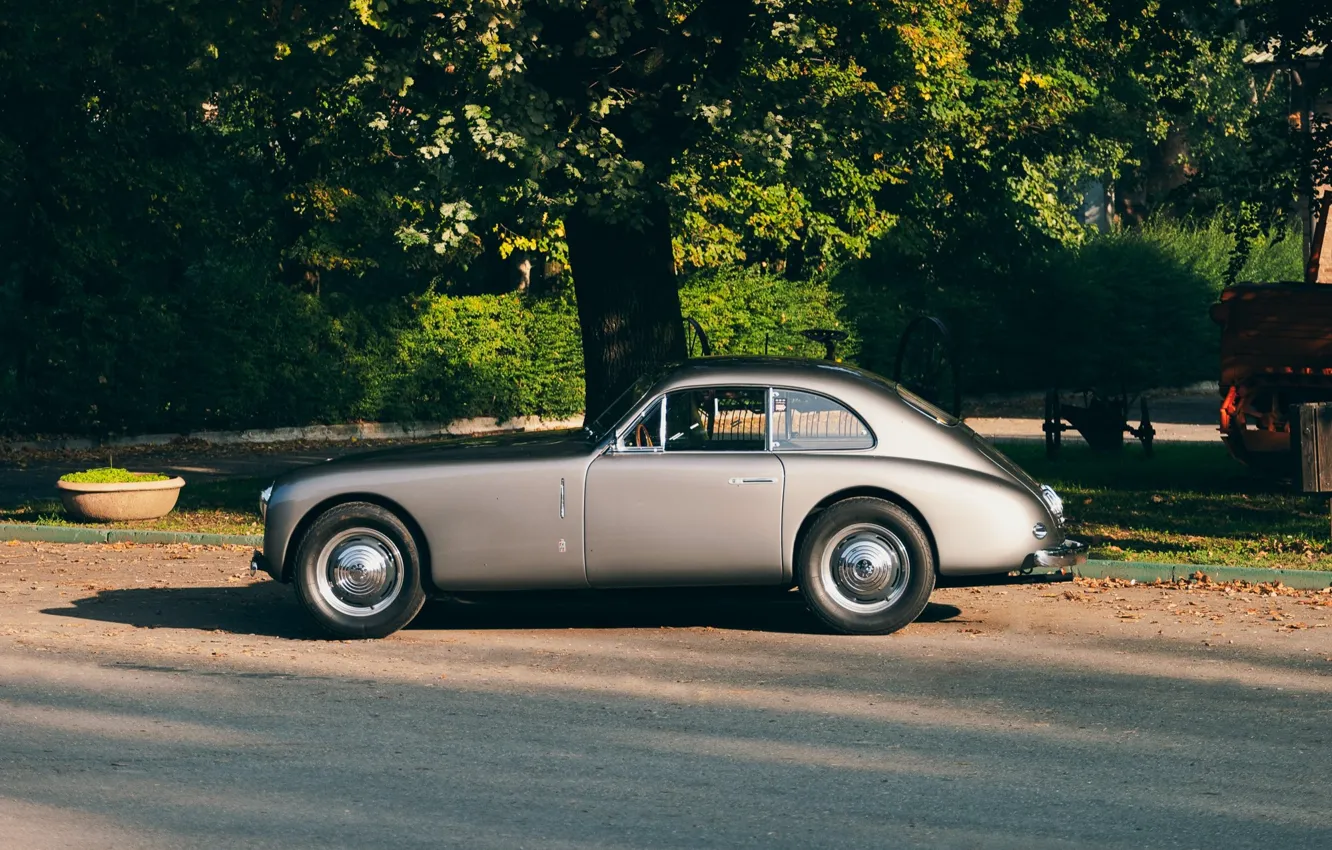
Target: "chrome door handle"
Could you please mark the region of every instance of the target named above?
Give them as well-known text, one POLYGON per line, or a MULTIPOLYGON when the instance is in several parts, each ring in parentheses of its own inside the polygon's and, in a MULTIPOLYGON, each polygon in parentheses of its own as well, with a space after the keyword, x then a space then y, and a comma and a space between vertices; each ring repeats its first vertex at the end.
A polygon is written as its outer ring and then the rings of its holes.
POLYGON ((728 483, 734 485, 759 484, 765 484, 776 483, 777 479, 768 477, 745 478, 733 477, 728 479, 728 483))

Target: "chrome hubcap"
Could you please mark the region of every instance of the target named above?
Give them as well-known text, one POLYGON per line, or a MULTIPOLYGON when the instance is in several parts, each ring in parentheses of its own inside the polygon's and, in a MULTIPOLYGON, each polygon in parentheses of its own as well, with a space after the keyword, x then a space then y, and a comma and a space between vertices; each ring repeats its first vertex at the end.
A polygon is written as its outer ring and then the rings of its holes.
POLYGON ((333 537, 320 552, 317 583, 320 596, 334 609, 350 616, 369 616, 381 611, 393 602, 401 590, 404 579, 403 558, 396 545, 384 535, 372 529, 358 528, 341 532, 333 537))
POLYGON ((821 576, 825 591, 841 606, 857 613, 873 613, 885 610, 898 601, 905 592, 910 575, 910 560, 906 547, 899 538, 886 528, 875 524, 863 523, 848 527, 830 541, 823 554, 821 576))

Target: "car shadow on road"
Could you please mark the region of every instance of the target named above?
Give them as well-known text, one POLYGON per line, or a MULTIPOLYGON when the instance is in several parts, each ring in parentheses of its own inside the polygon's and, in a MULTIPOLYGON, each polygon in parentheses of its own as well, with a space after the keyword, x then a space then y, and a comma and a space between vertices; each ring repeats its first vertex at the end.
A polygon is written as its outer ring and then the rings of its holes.
POLYGON ((62 617, 128 625, 140 628, 161 628, 211 631, 292 639, 316 639, 320 633, 309 623, 289 587, 275 582, 258 582, 233 586, 207 587, 168 587, 103 590, 86 597, 70 600, 67 606, 43 609, 42 613, 62 617))
MULTIPOLYGON (((428 605, 409 628, 418 629, 622 629, 645 628, 705 628, 782 633, 828 633, 828 629, 808 611, 799 593, 766 589, 655 589, 626 591, 569 591, 538 593, 527 592, 474 594, 462 599, 436 602, 428 605)), ((939 622, 961 615, 961 610, 952 605, 929 603, 917 621, 939 622)))
MULTIPOLYGON (((704 589, 700 590, 515 592, 471 595, 465 599, 429 602, 409 627, 413 631, 436 630, 703 628, 790 633, 824 633, 828 631, 805 607, 798 593, 763 590, 704 589)), ((271 581, 234 586, 174 588, 137 588, 106 590, 41 612, 48 615, 150 628, 186 629, 296 639, 320 639, 325 636, 309 622, 290 588, 271 581)), ((961 615, 962 610, 949 604, 929 603, 917 622, 942 622, 961 615)))

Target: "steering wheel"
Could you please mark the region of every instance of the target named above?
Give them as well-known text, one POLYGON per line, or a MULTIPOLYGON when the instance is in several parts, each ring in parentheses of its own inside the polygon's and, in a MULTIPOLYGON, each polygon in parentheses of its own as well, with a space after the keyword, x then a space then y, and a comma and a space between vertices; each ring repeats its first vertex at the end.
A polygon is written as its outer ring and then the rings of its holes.
POLYGON ((634 443, 636 448, 650 447, 654 446, 650 430, 646 426, 646 422, 639 422, 635 430, 634 443))

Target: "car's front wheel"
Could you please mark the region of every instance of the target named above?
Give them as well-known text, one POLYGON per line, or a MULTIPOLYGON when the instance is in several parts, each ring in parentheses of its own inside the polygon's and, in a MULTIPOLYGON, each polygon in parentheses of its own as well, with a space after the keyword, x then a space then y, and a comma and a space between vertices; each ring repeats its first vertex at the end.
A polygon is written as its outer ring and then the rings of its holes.
POLYGON ((900 506, 878 498, 856 497, 834 504, 819 515, 805 536, 799 554, 799 586, 811 611, 832 629, 849 634, 886 634, 902 628, 914 621, 925 608, 935 583, 935 566, 930 542, 920 524, 900 506))
POLYGON ((387 636, 409 624, 424 604, 419 550, 412 535, 397 515, 375 504, 355 502, 333 507, 317 518, 305 535, 296 555, 293 579, 300 603, 322 629, 339 638, 374 638, 387 636))

